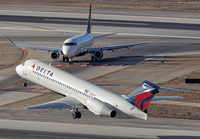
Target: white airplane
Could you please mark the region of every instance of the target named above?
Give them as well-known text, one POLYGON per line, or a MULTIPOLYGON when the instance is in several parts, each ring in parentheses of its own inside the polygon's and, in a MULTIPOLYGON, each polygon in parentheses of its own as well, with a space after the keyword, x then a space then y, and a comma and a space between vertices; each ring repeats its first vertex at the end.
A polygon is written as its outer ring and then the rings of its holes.
POLYGON ((9 38, 6 36, 9 41, 15 46, 29 48, 36 50, 36 49, 50 51, 51 53, 51 58, 54 59, 58 59, 61 53, 63 56, 63 61, 68 61, 71 63, 72 63, 72 59, 73 57, 82 56, 88 54, 92 55, 91 56, 91 60, 98 60, 102 58, 103 56, 103 51, 108 50, 112 50, 112 51, 116 49, 126 48, 133 47, 137 45, 142 45, 147 44, 152 41, 140 43, 125 44, 121 45, 110 46, 100 47, 94 42, 95 37, 96 38, 102 37, 115 34, 117 33, 103 34, 105 35, 93 36, 93 34, 91 32, 91 5, 90 3, 89 14, 88 19, 87 30, 85 34, 78 35, 72 34, 68 34, 73 36, 75 37, 70 38, 65 40, 62 46, 62 48, 53 47, 37 46, 28 45, 16 44, 9 38), (93 45, 93 44, 97 47, 92 47, 93 45))
POLYGON ((28 60, 22 64, 18 65, 16 69, 17 74, 23 78, 37 84, 47 88, 55 92, 64 96, 63 98, 50 102, 34 106, 26 107, 27 110, 32 109, 71 109, 73 113, 72 115, 74 119, 81 118, 81 112, 77 110, 81 108, 86 108, 92 112, 96 115, 109 117, 123 118, 129 119, 132 118, 137 118, 147 120, 147 107, 150 101, 162 100, 182 98, 178 96, 164 96, 154 97, 154 95, 158 93, 160 89, 172 90, 177 91, 186 91, 184 90, 167 88, 163 88, 156 85, 152 83, 144 80, 140 88, 134 91, 128 95, 123 95, 121 96, 111 92, 91 83, 81 79, 65 71, 51 65, 35 59, 31 59, 33 60, 28 60))

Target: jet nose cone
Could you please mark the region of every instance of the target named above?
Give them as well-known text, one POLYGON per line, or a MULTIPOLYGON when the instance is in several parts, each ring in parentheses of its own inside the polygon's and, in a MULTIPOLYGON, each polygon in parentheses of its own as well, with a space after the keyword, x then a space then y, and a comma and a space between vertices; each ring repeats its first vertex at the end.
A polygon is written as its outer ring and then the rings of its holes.
POLYGON ((16 71, 18 75, 21 75, 22 71, 22 67, 23 66, 19 65, 16 67, 16 71))
POLYGON ((76 50, 73 48, 69 46, 63 46, 63 54, 68 57, 72 57, 76 54, 76 50))

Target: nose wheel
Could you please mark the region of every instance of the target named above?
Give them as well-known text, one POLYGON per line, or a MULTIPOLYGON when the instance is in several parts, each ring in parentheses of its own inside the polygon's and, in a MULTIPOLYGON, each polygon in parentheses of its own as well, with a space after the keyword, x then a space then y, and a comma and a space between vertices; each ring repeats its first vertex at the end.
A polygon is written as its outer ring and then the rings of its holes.
POLYGON ((69 58, 64 56, 63 57, 63 61, 67 61, 68 63, 69 59, 69 58))
POLYGON ((24 87, 28 86, 27 85, 27 82, 25 82, 21 85, 24 87))

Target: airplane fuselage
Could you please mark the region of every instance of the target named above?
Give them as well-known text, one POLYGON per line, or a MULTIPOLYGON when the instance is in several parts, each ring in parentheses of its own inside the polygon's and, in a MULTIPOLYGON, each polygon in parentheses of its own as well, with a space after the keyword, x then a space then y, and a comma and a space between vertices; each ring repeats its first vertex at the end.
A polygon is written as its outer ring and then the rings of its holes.
POLYGON ((16 71, 21 77, 25 79, 45 87, 58 93, 63 95, 77 99, 79 101, 91 111, 97 115, 112 117, 112 112, 116 112, 116 117, 114 114, 114 117, 123 118, 135 118, 146 119, 147 115, 141 111, 122 97, 116 94, 102 88, 91 83, 81 79, 60 69, 46 63, 33 59, 35 60, 28 60, 24 63, 18 66, 17 65, 16 71), (106 111, 105 114, 103 110, 103 115, 102 115, 98 112, 102 110, 102 109, 103 107, 106 111), (99 108, 101 105, 102 108, 99 108), (107 111, 109 112, 107 115, 107 111))
POLYGON ((85 51, 84 49, 87 48, 91 48, 93 44, 93 39, 94 39, 92 34, 81 34, 83 35, 79 35, 65 40, 63 44, 62 49, 63 55, 67 57, 72 58, 75 56, 84 55, 85 51))

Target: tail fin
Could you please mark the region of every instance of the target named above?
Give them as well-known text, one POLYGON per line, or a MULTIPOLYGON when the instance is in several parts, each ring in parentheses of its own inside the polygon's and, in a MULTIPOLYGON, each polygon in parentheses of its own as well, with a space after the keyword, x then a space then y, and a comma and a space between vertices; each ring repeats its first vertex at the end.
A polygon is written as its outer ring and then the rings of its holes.
POLYGON ((87 34, 91 33, 91 3, 90 5, 89 11, 88 20, 87 29, 86 34, 87 34))
POLYGON ((142 85, 136 90, 130 94, 131 96, 132 97, 127 98, 128 103, 129 102, 138 108, 143 111, 145 111, 145 110, 155 95, 155 94, 159 92, 159 87, 156 85, 148 81, 143 81, 142 85), (134 94, 133 97, 131 94, 134 94))

